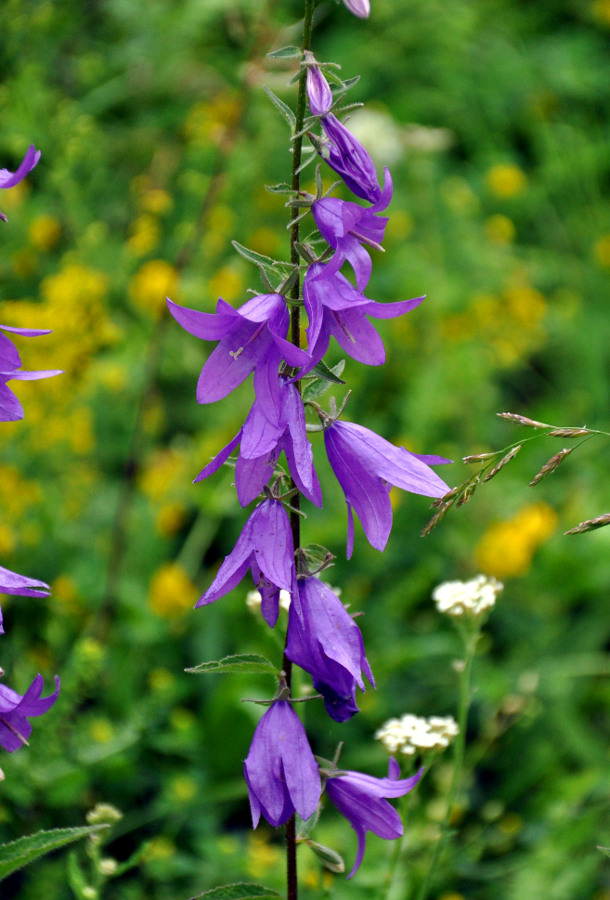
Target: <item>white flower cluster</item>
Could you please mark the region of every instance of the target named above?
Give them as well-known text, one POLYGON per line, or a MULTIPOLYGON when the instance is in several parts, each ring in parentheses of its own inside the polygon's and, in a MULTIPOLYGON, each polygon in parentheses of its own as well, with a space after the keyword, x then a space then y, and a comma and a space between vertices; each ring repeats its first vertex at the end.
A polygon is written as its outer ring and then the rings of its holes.
MULTIPOLYGON (((246 597, 246 606, 251 610, 256 612, 256 611, 260 610, 261 602, 261 593, 257 590, 250 590, 246 597)), ((289 592, 285 590, 280 590, 279 603, 280 608, 287 611, 289 608, 291 600, 291 596, 289 592)))
POLYGON ((439 612, 455 617, 467 616, 475 619, 495 606, 497 596, 503 590, 503 584, 492 577, 479 575, 467 582, 458 581, 446 582, 439 585, 434 589, 432 596, 439 612))
POLYGON ((421 751, 445 749, 460 732, 457 723, 451 716, 445 717, 434 716, 425 718, 410 714, 406 714, 401 717, 388 720, 375 734, 375 738, 381 741, 388 752, 392 754, 399 752, 404 755, 412 756, 421 751))

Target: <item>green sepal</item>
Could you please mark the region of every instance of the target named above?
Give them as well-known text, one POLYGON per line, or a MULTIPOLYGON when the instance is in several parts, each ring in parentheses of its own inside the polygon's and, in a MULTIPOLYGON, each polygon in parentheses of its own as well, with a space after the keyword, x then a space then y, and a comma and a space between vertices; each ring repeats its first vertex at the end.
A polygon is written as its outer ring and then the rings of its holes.
POLYGON ((301 48, 294 46, 287 46, 267 53, 266 56, 273 59, 283 59, 302 58, 303 52, 301 48))
POLYGON ((265 85, 264 89, 273 104, 287 122, 292 132, 295 130, 296 122, 296 117, 294 113, 287 104, 286 104, 265 85))
POLYGON ((12 842, 0 844, 0 881, 4 878, 47 853, 71 843, 94 834, 107 827, 107 825, 96 825, 70 828, 65 828, 42 831, 23 837, 12 842))
POLYGON ((207 898, 207 900, 251 900, 251 898, 257 898, 257 900, 276 900, 282 896, 279 893, 272 889, 259 885, 251 883, 237 883, 215 888, 206 891, 201 894, 195 896, 190 900, 199 900, 199 898, 207 898))
POLYGON ((265 657, 254 652, 228 656, 220 660, 204 662, 197 666, 185 669, 186 673, 197 674, 236 672, 243 674, 269 674, 279 677, 280 671, 265 657))
POLYGON ((325 868, 334 873, 339 874, 345 872, 345 864, 343 858, 335 851, 330 848, 308 839, 304 842, 310 847, 325 868))

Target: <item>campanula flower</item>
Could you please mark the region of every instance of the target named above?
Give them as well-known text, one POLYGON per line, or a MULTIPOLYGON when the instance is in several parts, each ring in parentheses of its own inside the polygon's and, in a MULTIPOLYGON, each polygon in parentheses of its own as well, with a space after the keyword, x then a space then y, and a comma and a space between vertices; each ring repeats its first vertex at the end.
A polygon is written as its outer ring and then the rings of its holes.
POLYGON ((353 193, 371 203, 378 201, 382 193, 373 161, 368 152, 352 133, 332 114, 328 114, 320 120, 326 134, 327 142, 315 142, 316 149, 332 169, 338 174, 353 193))
POLYGON ((350 357, 369 365, 382 365, 385 360, 385 348, 378 333, 368 320, 367 316, 383 319, 393 318, 405 314, 420 304, 424 297, 390 303, 381 303, 368 299, 351 284, 348 279, 339 272, 328 274, 328 266, 322 263, 314 263, 307 271, 303 285, 303 301, 309 320, 307 331, 310 357, 308 365, 302 368, 300 374, 304 375, 314 367, 327 352, 331 334, 350 357))
POLYGON ((26 743, 32 731, 32 726, 28 720, 31 717, 40 716, 49 710, 57 700, 59 694, 60 684, 59 678, 55 675, 56 691, 45 698, 41 698, 44 682, 43 677, 38 673, 23 697, 4 684, 0 683, 0 745, 9 752, 13 752, 26 743))
MULTIPOLYGON (((0 566, 0 593, 5 594, 39 597, 48 595, 50 589, 48 585, 41 581, 36 580, 13 572, 0 566)), ((4 630, 2 624, 2 613, 0 608, 0 635, 4 630)))
POLYGON ((344 721, 359 710, 355 702, 356 685, 364 691, 364 676, 374 687, 374 679, 366 657, 361 633, 357 625, 334 592, 316 577, 309 577, 298 582, 301 611, 299 616, 292 603, 289 613, 286 649, 287 657, 313 676, 315 688, 324 696, 327 713, 337 721, 344 721))
POLYGON ((21 358, 16 348, 12 342, 2 331, 27 337, 39 336, 52 333, 48 330, 16 328, 0 324, 0 421, 16 421, 22 419, 24 415, 23 407, 18 399, 7 386, 7 382, 11 380, 36 380, 61 374, 61 370, 51 370, 25 371, 21 370, 21 358))
MULTIPOLYGON (((12 172, 7 169, 0 169, 0 189, 7 189, 15 186, 36 166, 41 156, 41 152, 36 150, 32 143, 28 149, 21 163, 16 171, 12 172)), ((7 221, 6 215, 0 211, 0 219, 7 221)))
POLYGON ((389 496, 390 485, 393 485, 409 492, 431 497, 441 497, 450 490, 445 483, 428 465, 446 463, 450 461, 439 456, 424 456, 410 453, 403 447, 396 447, 372 431, 362 426, 348 422, 335 421, 324 431, 325 443, 329 462, 344 492, 348 511, 347 558, 352 556, 354 537, 353 510, 358 515, 369 543, 378 550, 384 550, 392 527, 392 508, 389 496))
POLYGON ((312 449, 307 437, 304 409, 298 390, 288 379, 281 377, 279 381, 279 415, 273 405, 269 406, 256 399, 244 424, 238 433, 202 471, 194 481, 199 482, 218 470, 239 443, 241 445, 235 471, 235 482, 240 505, 246 506, 256 498, 271 479, 280 453, 285 452, 290 474, 301 493, 317 506, 322 506, 321 490, 314 466, 312 449))
POLYGON ((389 762, 388 774, 387 778, 378 778, 349 770, 328 778, 325 789, 328 797, 342 815, 346 818, 356 833, 358 840, 358 850, 354 866, 347 878, 352 878, 361 864, 365 850, 366 834, 370 831, 382 838, 388 840, 399 838, 403 833, 403 826, 398 814, 385 798, 396 798, 404 795, 414 788, 423 773, 423 768, 413 776, 403 779, 399 779, 400 769, 395 759, 391 758, 389 762))
POLYGON ((370 0, 343 0, 344 4, 348 10, 358 17, 365 18, 370 15, 370 0))
POLYGON ((279 410, 278 367, 283 358, 291 367, 301 365, 308 361, 307 354, 286 340, 290 315, 283 295, 272 293, 253 297, 236 310, 220 298, 215 315, 179 306, 168 299, 169 310, 178 323, 188 332, 203 340, 219 340, 218 344, 204 365, 198 381, 197 399, 200 404, 212 403, 225 397, 240 384, 254 370, 254 386, 257 397, 264 403, 279 410))
POLYGON ((355 273, 358 290, 363 292, 370 278, 372 263, 366 245, 380 250, 389 218, 376 215, 379 211, 385 210, 391 201, 393 188, 389 170, 386 167, 384 187, 380 197, 371 207, 365 208, 353 202, 327 196, 313 202, 312 211, 317 227, 325 241, 336 251, 325 269, 328 277, 338 271, 347 259, 355 273))
POLYGON ((305 59, 309 64, 307 68, 306 81, 309 106, 312 115, 317 116, 323 116, 328 112, 332 104, 332 93, 327 80, 323 73, 315 63, 315 58, 311 52, 306 50, 305 53, 305 59))
POLYGON ((257 828, 261 813, 274 828, 284 824, 296 811, 304 821, 313 815, 321 796, 321 784, 318 766, 311 751, 304 728, 289 702, 280 700, 273 703, 258 723, 244 766, 244 773, 248 788, 253 824, 257 828))
POLYGON ((261 592, 261 613, 270 626, 274 627, 279 611, 279 593, 281 589, 294 593, 294 585, 296 578, 294 566, 294 548, 289 518, 281 502, 273 500, 265 500, 255 509, 246 522, 233 550, 222 563, 211 585, 198 601, 196 607, 210 604, 226 594, 240 582, 247 570, 251 569, 255 587, 261 592))

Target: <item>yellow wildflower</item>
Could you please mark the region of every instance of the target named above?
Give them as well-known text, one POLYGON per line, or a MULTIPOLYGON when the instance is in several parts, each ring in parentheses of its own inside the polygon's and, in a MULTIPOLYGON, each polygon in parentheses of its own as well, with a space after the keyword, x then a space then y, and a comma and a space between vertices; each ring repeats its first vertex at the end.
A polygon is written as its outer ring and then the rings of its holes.
POLYGON ((136 219, 130 228, 127 243, 127 248, 130 253, 135 256, 142 256, 152 251, 158 244, 160 237, 160 231, 158 222, 156 218, 149 214, 143 214, 136 219))
POLYGON ((162 535, 168 537, 172 536, 178 532, 184 523, 186 518, 186 508, 183 503, 171 502, 163 505, 157 514, 155 522, 156 530, 162 535))
POLYGON ((478 543, 475 553, 478 568, 485 573, 500 577, 521 576, 529 570, 534 552, 554 531, 557 525, 557 515, 553 509, 543 502, 526 505, 508 520, 492 523, 485 532, 478 543))
POLYGON ((185 612, 192 609, 198 597, 197 589, 180 566, 173 561, 162 565, 154 575, 151 581, 149 593, 149 602, 153 612, 162 617, 171 618, 181 615, 185 612))
POLYGON ((520 193, 525 189, 527 182, 527 178, 523 170, 516 165, 512 164, 498 164, 489 169, 485 176, 486 183, 490 192, 496 196, 502 198, 507 198, 512 197, 520 193))
POLYGON ((62 607, 69 613, 74 613, 78 612, 81 604, 77 584, 72 576, 66 574, 60 575, 50 584, 54 603, 58 603, 62 607))
POLYGON ((163 215, 171 209, 173 204, 172 197, 167 191, 158 188, 148 190, 143 194, 140 200, 140 207, 146 212, 155 215, 163 215))
POLYGON ((147 262, 142 266, 131 280, 129 287, 130 298, 140 309, 157 319, 166 312, 167 307, 166 298, 176 294, 178 283, 178 273, 174 266, 164 260, 156 259, 147 262))
POLYGON ((106 744, 111 742, 115 735, 115 730, 113 724, 108 719, 99 717, 93 720, 89 726, 89 732, 92 739, 96 742, 102 744, 106 744))
POLYGON ((31 223, 28 230, 30 243, 38 250, 44 252, 50 250, 55 246, 61 235, 61 227, 59 221, 54 217, 48 214, 44 214, 34 218, 31 223))
POLYGON ((218 297, 222 297, 227 303, 232 303, 238 299, 243 291, 243 280, 241 274, 233 267, 229 265, 221 268, 209 281, 209 290, 215 301, 218 297))
POLYGON ((514 239, 516 231, 512 220, 506 216, 499 214, 490 216, 485 222, 484 227, 485 233, 488 239, 494 243, 499 244, 510 244, 514 239))
POLYGON ((264 831, 258 831, 248 835, 247 844, 247 871, 249 875, 255 878, 262 878, 270 871, 274 870, 280 862, 282 855, 280 848, 278 846, 270 844, 264 831))

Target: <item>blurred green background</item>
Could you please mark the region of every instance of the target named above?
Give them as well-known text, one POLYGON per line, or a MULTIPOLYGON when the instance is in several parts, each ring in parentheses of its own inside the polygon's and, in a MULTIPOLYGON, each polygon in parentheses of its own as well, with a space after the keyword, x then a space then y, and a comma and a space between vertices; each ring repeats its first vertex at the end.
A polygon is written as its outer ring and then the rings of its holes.
MULTIPOLYGON (((230 239, 283 259, 288 252, 287 211, 263 186, 289 179, 287 129, 264 95, 264 83, 294 106, 291 65, 264 60, 267 51, 298 41, 299 3, 255 0, 3 0, 0 46, 0 161, 12 170, 32 141, 43 152, 40 164, 18 187, 3 193, 0 320, 11 325, 53 329, 53 336, 18 340, 25 368, 65 368, 62 377, 15 387, 26 411, 25 422, 5 424, 0 435, 1 564, 52 584, 51 599, 5 598, 1 664, 11 685, 22 691, 37 672, 63 677, 60 701, 35 726, 30 747, 1 757, 0 840, 46 828, 80 824, 95 802, 112 802, 125 813, 106 851, 121 861, 143 845, 140 863, 106 890, 116 900, 176 900, 228 881, 253 880, 283 888, 280 838, 263 826, 252 834, 242 768, 259 710, 239 699, 267 695, 270 684, 247 677, 186 675, 183 668, 241 650, 278 656, 277 638, 244 605, 249 582, 209 609, 191 610, 246 520, 234 497, 229 469, 194 487, 193 477, 237 430, 252 402, 250 382, 215 407, 197 406, 194 385, 210 346, 188 335, 164 315, 165 297, 211 312, 219 295, 238 305, 261 286, 256 270, 233 252, 230 239)), ((367 103, 350 124, 381 165, 390 165, 395 185, 384 255, 376 255, 368 296, 389 301, 427 293, 426 302, 403 320, 379 323, 389 358, 383 369, 365 369, 349 359, 344 376, 354 393, 346 416, 411 449, 458 460, 441 473, 452 486, 471 474, 460 457, 501 447, 527 434, 494 414, 507 409, 555 424, 609 428, 610 128, 610 2, 606 0, 373 0, 370 21, 355 20, 342 4, 320 4, 313 48, 319 59, 339 62, 343 77, 363 76, 349 98, 367 103)), ((345 504, 314 436, 325 505, 304 523, 305 540, 326 544, 338 557, 330 577, 359 619, 379 689, 361 697, 361 714, 344 726, 331 723, 317 704, 307 704, 307 726, 316 752, 328 757, 344 739, 343 765, 382 776, 387 756, 373 733, 391 715, 455 715, 457 638, 429 600, 436 583, 486 572, 506 582, 479 658, 458 833, 431 895, 439 900, 610 899, 609 865, 595 845, 610 845, 608 754, 610 529, 564 538, 566 528, 608 510, 608 450, 603 438, 588 443, 535 489, 527 482, 565 442, 548 438, 528 446, 500 475, 424 540, 418 534, 430 515, 426 499, 394 492, 394 529, 385 554, 370 549, 358 525, 354 558, 345 562, 345 504)), ((364 865, 354 881, 322 873, 307 848, 300 854, 304 897, 378 897, 393 846, 370 836, 364 865)), ((450 765, 446 756, 411 802, 409 870, 416 880, 432 845, 450 765)), ((56 855, 3 882, 2 898, 69 900, 65 855, 56 855)), ((353 861, 356 841, 346 822, 329 808, 316 835, 353 861)))

